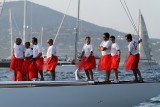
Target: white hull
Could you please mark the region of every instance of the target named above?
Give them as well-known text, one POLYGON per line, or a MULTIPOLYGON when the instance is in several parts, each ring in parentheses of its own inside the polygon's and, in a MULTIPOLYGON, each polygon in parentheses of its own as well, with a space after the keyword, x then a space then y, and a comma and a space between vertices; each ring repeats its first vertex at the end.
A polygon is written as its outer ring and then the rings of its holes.
MULTIPOLYGON (((121 84, 91 85, 86 85, 88 84, 89 83, 85 82, 83 83, 88 83, 85 85, 75 86, 62 86, 44 87, 40 87, 20 88, 0 88, 0 93, 1 97, 0 99, 1 103, 0 104, 1 107, 121 107, 128 107, 136 105, 160 94, 160 83, 145 83, 125 84, 121 84)), ((13 84, 14 82, 10 83, 13 84)), ((1 84, 2 85, 5 83, 1 84)))

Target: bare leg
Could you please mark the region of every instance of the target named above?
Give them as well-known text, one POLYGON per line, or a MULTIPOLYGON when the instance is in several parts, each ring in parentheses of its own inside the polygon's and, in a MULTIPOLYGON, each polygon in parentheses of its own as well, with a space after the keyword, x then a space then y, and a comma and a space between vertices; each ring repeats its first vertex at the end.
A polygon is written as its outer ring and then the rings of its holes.
POLYGON ((133 73, 135 77, 135 81, 138 81, 137 74, 136 68, 135 70, 134 68, 133 73))
POLYGON ((27 74, 27 81, 29 81, 29 73, 27 72, 26 76, 27 74))
POLYGON ((55 70, 53 70, 52 72, 51 70, 52 80, 53 81, 55 81, 55 70))
POLYGON ((136 70, 138 75, 139 75, 140 80, 143 80, 139 69, 137 68, 136 70))
POLYGON ((43 75, 43 71, 39 71, 39 72, 41 76, 41 80, 43 81, 44 79, 43 75))
POLYGON ((110 71, 106 71, 106 82, 109 82, 110 76, 110 71))
POLYGON ((89 70, 90 77, 93 81, 93 74, 92 70, 89 70))
POLYGON ((118 73, 117 69, 114 69, 114 72, 115 80, 118 80, 118 73))
POLYGON ((86 75, 88 79, 89 81, 90 79, 90 78, 88 70, 85 70, 86 75))
POLYGON ((23 73, 21 73, 21 79, 23 82, 23 73))
POLYGON ((14 71, 14 76, 16 82, 17 80, 17 75, 16 71, 14 71))

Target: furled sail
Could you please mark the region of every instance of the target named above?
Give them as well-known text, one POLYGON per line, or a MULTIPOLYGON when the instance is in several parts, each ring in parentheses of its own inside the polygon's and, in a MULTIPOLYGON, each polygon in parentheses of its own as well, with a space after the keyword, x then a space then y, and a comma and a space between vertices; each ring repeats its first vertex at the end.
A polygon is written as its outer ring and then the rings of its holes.
POLYGON ((152 60, 151 57, 152 57, 151 54, 151 49, 149 43, 149 38, 148 33, 144 19, 140 11, 139 22, 139 36, 142 40, 142 43, 140 43, 139 48, 139 52, 141 56, 141 60, 152 60))

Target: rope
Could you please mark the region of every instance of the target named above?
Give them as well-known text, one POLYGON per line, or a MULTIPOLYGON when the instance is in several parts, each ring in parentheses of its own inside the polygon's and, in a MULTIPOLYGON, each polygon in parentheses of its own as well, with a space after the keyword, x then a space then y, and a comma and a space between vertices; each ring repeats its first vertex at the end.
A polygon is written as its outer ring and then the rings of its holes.
MULTIPOLYGON (((124 4, 123 4, 122 0, 120 0, 120 2, 126 13, 131 23, 139 38, 140 38, 139 35, 138 31, 135 24, 131 14, 127 5, 126 1, 124 0, 123 0, 124 2, 124 4), (125 7, 124 5, 125 4, 125 7)), ((151 70, 152 71, 154 76, 155 76, 157 82, 158 81, 159 81, 158 77, 156 73, 153 69, 151 65, 151 60, 150 60, 147 58, 147 60, 149 64, 149 66, 151 70)), ((144 51, 144 52, 146 56, 147 57, 145 50, 144 51)), ((143 45, 143 41, 142 44, 143 48, 144 46, 143 45)))
POLYGON ((31 11, 30 15, 31 15, 30 19, 31 31, 31 39, 32 41, 32 37, 33 33, 32 35, 33 31, 33 6, 31 1, 31 9, 30 13, 31 11))
POLYGON ((61 22, 56 35, 54 40, 53 44, 55 44, 57 38, 61 29, 63 23, 66 15, 71 3, 71 0, 69 2, 69 4, 65 12, 61 22))
MULTIPOLYGON (((122 1, 120 0, 120 2, 128 17, 132 25, 138 36, 139 36, 138 32, 133 20, 131 15, 129 9, 126 9, 122 1)), ((125 4, 126 4, 126 3, 125 2, 125 4)))
POLYGON ((125 0, 124 1, 124 2, 128 12, 134 26, 134 28, 138 36, 139 36, 139 34, 136 26, 131 14, 129 9, 127 5, 125 0))

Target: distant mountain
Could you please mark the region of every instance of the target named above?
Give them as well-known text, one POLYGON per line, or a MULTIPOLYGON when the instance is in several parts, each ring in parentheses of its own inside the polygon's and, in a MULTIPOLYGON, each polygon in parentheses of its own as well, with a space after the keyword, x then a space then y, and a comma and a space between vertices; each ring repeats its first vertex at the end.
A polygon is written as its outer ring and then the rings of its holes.
MULTIPOLYGON (((47 49, 47 42, 46 44, 47 39, 52 38, 54 39, 55 36, 62 19, 63 15, 64 14, 54 10, 53 10, 47 7, 36 4, 31 2, 27 2, 27 25, 28 27, 26 37, 27 37, 27 41, 31 41, 31 20, 32 18, 32 25, 33 30, 32 35, 40 39, 39 35, 40 35, 42 25, 44 28, 43 44, 44 50, 44 54, 46 53, 47 49), (32 12, 31 11, 31 6, 32 8, 32 12), (31 18, 31 12, 32 16, 31 18)), ((0 52, 0 56, 1 58, 5 58, 10 56, 10 44, 9 25, 9 8, 13 9, 12 10, 13 31, 14 41, 16 37, 21 37, 23 36, 19 34, 19 30, 20 31, 22 35, 23 21, 23 4, 22 0, 17 2, 7 2, 4 6, 3 12, 0 18, 0 47, 1 51, 0 52)), ((87 36, 91 36, 92 40, 92 44, 94 45, 95 49, 95 53, 96 55, 100 55, 100 53, 97 49, 97 48, 102 40, 102 35, 104 32, 108 32, 112 35, 114 35, 118 37, 117 42, 122 45, 120 45, 121 49, 123 50, 122 54, 124 59, 126 57, 127 51, 127 44, 128 43, 124 42, 124 37, 125 33, 109 28, 102 27, 85 21, 80 21, 80 34, 79 38, 78 47, 79 53, 84 43, 84 38, 87 36)), ((76 25, 76 18, 70 16, 66 16, 62 28, 56 41, 57 54, 59 55, 73 57, 74 53, 74 49, 75 33, 74 29, 76 25)))
MULTIPOLYGON (((35 36, 40 35, 36 33, 39 33, 42 26, 44 26, 44 34, 46 39, 44 40, 44 44, 47 38, 50 37, 54 38, 63 16, 63 15, 64 14, 46 7, 34 3, 28 2, 27 2, 27 24, 29 27, 29 29, 27 29, 28 40, 30 40, 31 32, 30 34, 31 20, 31 5, 32 7, 32 12, 33 32, 34 32, 33 35, 35 36)), ((7 45, 5 41, 3 44, 6 44, 6 50, 9 46, 9 28, 9 8, 11 8, 12 9, 13 17, 12 17, 14 33, 14 38, 19 37, 21 37, 22 36, 18 34, 18 32, 17 25, 21 32, 22 34, 23 22, 23 2, 21 1, 17 1, 19 2, 7 2, 4 6, 4 8, 2 16, 0 18, 0 27, 1 31, 0 36, 4 39, 2 39, 4 42, 5 38, 7 42, 8 40, 8 44, 7 45)), ((125 34, 110 28, 106 28, 98 26, 94 24, 89 23, 84 21, 81 21, 80 24, 81 29, 80 30, 81 36, 79 39, 83 38, 86 36, 96 37, 97 36, 102 36, 103 32, 108 32, 115 35, 123 35, 125 34)), ((65 20, 64 21, 60 35, 57 40, 57 43, 62 42, 65 42, 66 46, 68 42, 73 45, 75 45, 71 43, 73 42, 74 44, 74 29, 76 25, 76 18, 70 16, 66 16, 65 20), (61 38, 65 38, 61 41, 60 40, 61 38), (68 37, 66 38, 66 36, 70 36, 68 37), (72 39, 73 41, 69 41, 72 39), (67 39, 68 38, 68 41, 66 41, 67 39)), ((3 54, 4 55, 6 58, 8 54, 3 54)))

